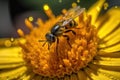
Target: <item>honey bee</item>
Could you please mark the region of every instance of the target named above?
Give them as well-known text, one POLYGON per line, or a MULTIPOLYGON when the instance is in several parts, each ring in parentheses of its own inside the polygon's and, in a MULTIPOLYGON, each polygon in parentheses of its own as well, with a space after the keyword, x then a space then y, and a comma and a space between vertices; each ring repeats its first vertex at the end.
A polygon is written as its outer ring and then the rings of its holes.
MULTIPOLYGON (((39 40, 39 42, 43 42, 45 43, 41 46, 43 46, 47 43, 45 42, 48 42, 48 51, 49 49, 52 44, 52 43, 57 42, 57 46, 59 43, 59 37, 62 36, 66 38, 67 42, 71 48, 71 46, 69 40, 70 40, 69 36, 62 33, 65 33, 72 32, 73 35, 76 35, 76 32, 72 30, 74 28, 79 29, 75 27, 78 25, 77 24, 75 20, 73 19, 80 15, 85 11, 85 8, 80 8, 80 6, 76 6, 78 7, 72 8, 69 10, 67 12, 60 20, 61 21, 59 21, 51 28, 50 32, 46 33, 45 36, 46 40, 39 40)), ((56 45, 56 49, 57 51, 57 47, 56 45)))

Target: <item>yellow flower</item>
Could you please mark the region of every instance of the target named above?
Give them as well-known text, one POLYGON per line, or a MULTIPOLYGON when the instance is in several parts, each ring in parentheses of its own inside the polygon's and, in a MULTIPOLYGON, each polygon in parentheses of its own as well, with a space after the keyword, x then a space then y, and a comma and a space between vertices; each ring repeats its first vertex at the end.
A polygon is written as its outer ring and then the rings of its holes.
MULTIPOLYGON (((29 22, 33 20, 32 16, 29 21, 29 19, 25 19, 26 26, 31 30, 30 34, 24 36, 24 32, 20 29, 18 31, 19 35, 23 38, 15 39, 15 41, 12 37, 10 40, 6 39, 1 39, 0 45, 1 44, 5 43, 3 44, 8 47, 5 48, 1 45, 0 52, 0 80, 12 80, 10 79, 19 80, 59 80, 57 79, 64 80, 120 80, 120 35, 119 37, 120 29, 120 8, 118 7, 114 7, 112 8, 107 12, 103 15, 99 15, 101 9, 105 1, 106 0, 100 0, 92 6, 86 13, 82 14, 74 20, 78 23, 78 29, 72 29, 77 33, 74 36, 71 32, 65 33, 69 36, 70 40, 69 39, 70 45, 68 43, 66 39, 62 36, 59 37, 59 43, 58 45, 56 42, 51 45, 49 51, 47 43, 43 47, 44 42, 38 42, 39 40, 43 40, 45 39, 45 35, 50 29, 61 17, 62 16, 55 17, 50 9, 46 4, 44 8, 44 9, 46 13, 50 19, 44 23, 41 19, 38 19, 37 22, 39 26, 38 28, 34 28, 31 22, 29 22), (56 44, 57 44, 57 48, 58 48, 56 53, 56 44), (71 45, 72 47, 69 46, 71 45)), ((62 11, 65 12, 65 10, 62 11)))

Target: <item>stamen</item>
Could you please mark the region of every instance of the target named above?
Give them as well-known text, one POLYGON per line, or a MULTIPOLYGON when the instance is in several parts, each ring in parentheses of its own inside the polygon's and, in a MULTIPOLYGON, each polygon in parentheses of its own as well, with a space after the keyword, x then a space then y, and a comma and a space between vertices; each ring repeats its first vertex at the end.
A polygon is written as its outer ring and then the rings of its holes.
POLYGON ((23 31, 20 29, 17 30, 17 31, 20 37, 24 37, 25 36, 23 31))
POLYGON ((77 7, 77 3, 73 2, 72 5, 73 8, 77 7))
POLYGON ((33 24, 30 22, 31 21, 26 18, 25 21, 26 27, 31 30, 33 29, 33 24))
POLYGON ((68 11, 65 9, 63 9, 62 12, 64 14, 68 11))
POLYGON ((43 7, 44 10, 46 14, 49 18, 54 18, 55 17, 53 13, 52 12, 52 11, 48 5, 46 3, 43 7))

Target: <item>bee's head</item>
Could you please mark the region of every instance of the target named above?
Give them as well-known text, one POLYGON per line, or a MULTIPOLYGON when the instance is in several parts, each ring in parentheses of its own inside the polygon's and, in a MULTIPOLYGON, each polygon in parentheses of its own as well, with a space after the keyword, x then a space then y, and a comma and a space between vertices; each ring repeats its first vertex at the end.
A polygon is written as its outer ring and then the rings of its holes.
POLYGON ((46 35, 45 36, 47 41, 50 42, 55 42, 55 36, 54 35, 50 33, 46 33, 46 35))

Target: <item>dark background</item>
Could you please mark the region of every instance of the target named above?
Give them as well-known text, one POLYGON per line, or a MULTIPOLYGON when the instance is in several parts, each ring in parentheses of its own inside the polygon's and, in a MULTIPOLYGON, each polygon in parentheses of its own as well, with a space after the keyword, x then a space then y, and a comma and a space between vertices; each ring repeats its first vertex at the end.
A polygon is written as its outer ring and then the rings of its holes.
MULTIPOLYGON (((77 1, 79 0, 61 0, 63 2, 59 2, 60 0, 0 0, 0 38, 7 37, 18 37, 16 30, 19 28, 23 29, 26 33, 26 34, 30 32, 28 31, 26 27, 25 29, 24 19, 27 17, 32 16, 34 17, 34 22, 39 17, 43 19, 44 21, 48 19, 48 18, 45 14, 43 10, 43 6, 44 4, 48 4, 52 10, 55 15, 59 15, 61 12, 61 11, 63 8, 68 9, 70 8, 72 3, 75 2, 82 7, 85 7, 87 9, 94 3, 98 0, 80 0, 79 4, 77 1)), ((108 9, 113 6, 120 6, 120 0, 105 0, 107 1, 109 5, 108 9)))

